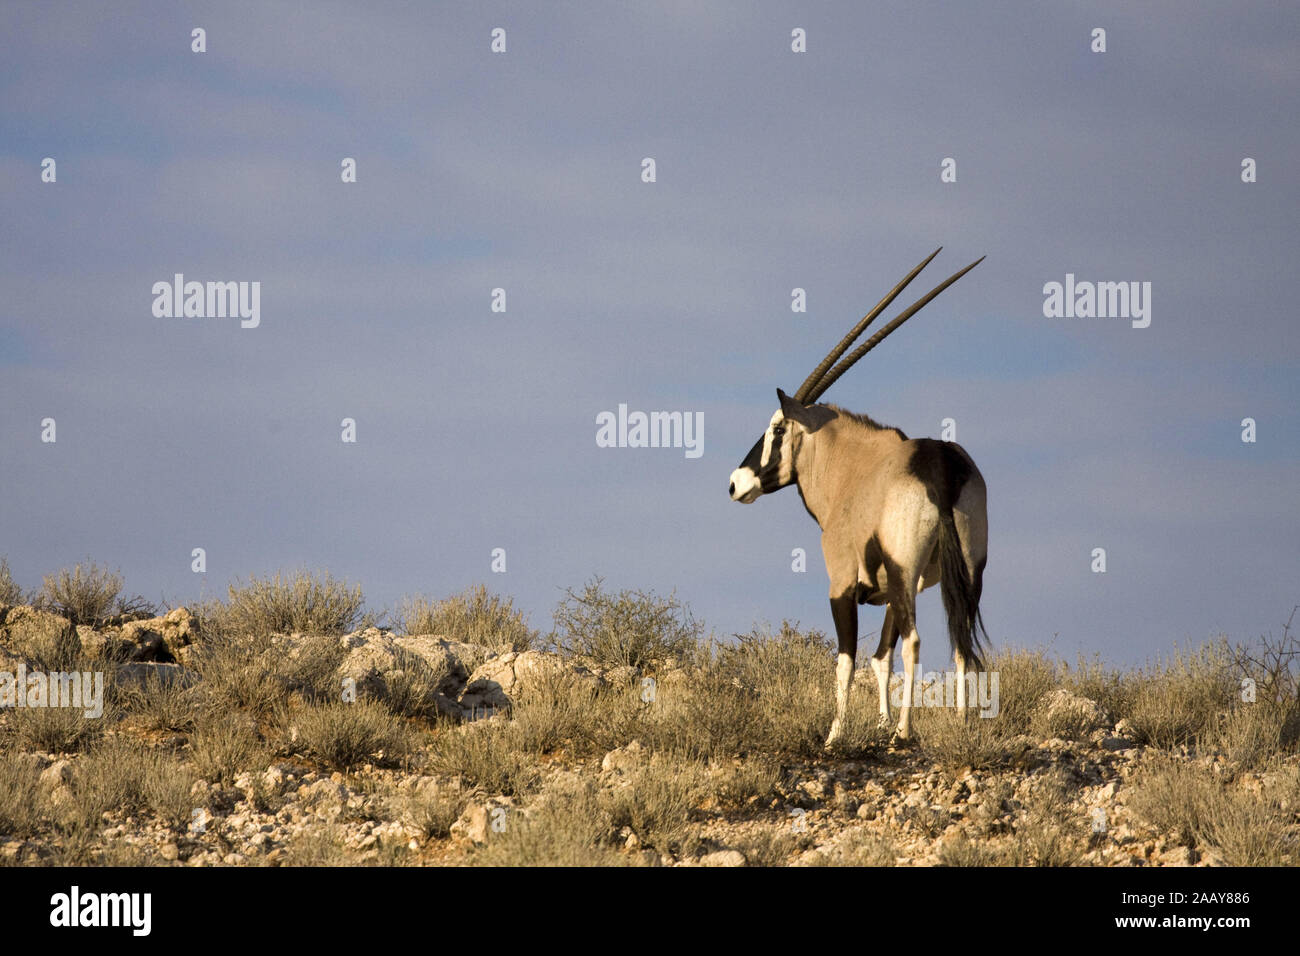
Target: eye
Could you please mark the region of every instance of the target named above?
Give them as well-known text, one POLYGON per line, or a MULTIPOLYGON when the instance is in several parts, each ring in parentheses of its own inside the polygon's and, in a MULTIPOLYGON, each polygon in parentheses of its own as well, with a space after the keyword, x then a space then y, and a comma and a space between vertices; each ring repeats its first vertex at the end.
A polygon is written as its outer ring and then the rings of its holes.
POLYGON ((774 436, 782 436, 785 432, 785 425, 778 425, 773 427, 773 432, 774 436))

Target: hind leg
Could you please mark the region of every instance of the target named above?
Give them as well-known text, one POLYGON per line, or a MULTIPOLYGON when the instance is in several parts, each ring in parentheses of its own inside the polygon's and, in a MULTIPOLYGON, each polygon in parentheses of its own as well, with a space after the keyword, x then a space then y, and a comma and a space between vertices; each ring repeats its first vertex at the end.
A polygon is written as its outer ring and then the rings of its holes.
POLYGON ((911 728, 911 715, 913 692, 915 684, 915 677, 919 663, 919 649, 920 639, 913 623, 904 637, 902 653, 904 665, 904 691, 899 723, 896 732, 899 739, 906 740, 910 738, 911 728))
POLYGON ((899 723, 896 732, 897 739, 909 740, 911 732, 911 712, 919 658, 920 639, 915 626, 915 595, 902 595, 895 610, 895 621, 898 632, 903 638, 902 654, 904 666, 904 684, 899 723))
POLYGON ((892 673, 894 645, 898 637, 898 631, 895 625, 892 608, 887 605, 879 645, 871 660, 872 669, 877 679, 879 695, 879 727, 884 728, 890 724, 889 681, 892 673))
POLYGON ((954 657, 955 668, 957 677, 956 692, 956 707, 960 718, 965 721, 967 714, 967 685, 966 681, 967 671, 967 663, 965 658, 959 650, 954 650, 954 657))

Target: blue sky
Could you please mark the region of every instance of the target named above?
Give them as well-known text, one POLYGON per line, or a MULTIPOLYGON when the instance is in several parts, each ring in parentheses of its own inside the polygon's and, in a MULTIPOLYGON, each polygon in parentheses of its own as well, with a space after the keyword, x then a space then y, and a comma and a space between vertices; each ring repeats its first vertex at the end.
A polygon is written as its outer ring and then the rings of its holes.
MULTIPOLYGON (((830 631, 818 530, 791 489, 746 508, 728 501, 725 481, 788 391, 903 273, 942 244, 914 296, 981 254, 989 257, 836 384, 825 398, 922 437, 950 416, 989 484, 990 550, 983 611, 993 641, 1135 664, 1222 633, 1242 641, 1279 628, 1300 598, 1300 345, 1295 304, 1300 9, 1259 2, 1189 12, 1185 4, 982 4, 820 4, 19 4, 0 7, 0 244, 0 549, 22 585, 86 557, 122 571, 130 591, 177 604, 249 575, 306 565, 361 583, 373 608, 417 592, 444 596, 480 581, 513 597, 543 629, 562 591, 600 573, 609 586, 675 591, 719 635, 789 618, 830 631), (261 282, 261 323, 153 317, 151 286, 180 272, 192 279, 261 282), (1152 323, 1043 317, 1044 283, 1077 279, 1152 282, 1152 323), (619 407, 704 413, 704 451, 597 448, 596 415, 619 407), (357 158, 358 183, 339 182, 342 157, 357 158), (207 575, 190 573, 191 548, 206 548, 207 575), (489 52, 492 28, 506 28, 507 53, 489 52), (792 28, 807 30, 808 53, 790 52, 792 28), (807 289, 808 312, 790 312, 792 288, 807 289), (808 572, 791 572, 791 549, 808 550, 808 572), (1107 52, 1089 51, 1092 28, 1107 29, 1107 52), (358 442, 340 442, 342 418, 357 420, 358 442), (507 574, 490 573, 492 549, 506 549, 507 574), (192 28, 207 30, 207 53, 190 52, 192 28), (39 180, 45 156, 57 160, 58 183, 39 180), (44 417, 57 420, 57 443, 39 441, 44 417), (1241 182, 1242 158, 1257 160, 1258 182, 1241 182), (1258 442, 1242 443, 1240 421, 1257 420, 1258 442), (957 182, 939 181, 944 157, 957 160, 957 182), (657 183, 641 182, 642 158, 656 159, 657 183), (495 287, 507 290, 507 313, 489 310, 495 287), (1107 573, 1090 571, 1095 547, 1107 549, 1107 573)), ((927 591, 918 614, 925 666, 941 667, 947 656, 939 597, 927 591)))

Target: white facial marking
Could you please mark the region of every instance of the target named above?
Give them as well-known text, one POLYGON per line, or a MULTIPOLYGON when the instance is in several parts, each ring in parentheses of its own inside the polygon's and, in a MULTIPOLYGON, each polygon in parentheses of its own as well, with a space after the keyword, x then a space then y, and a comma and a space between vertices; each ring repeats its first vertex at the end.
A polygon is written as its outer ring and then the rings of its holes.
POLYGON ((745 503, 750 503, 761 495, 761 486, 755 473, 748 468, 738 468, 732 472, 730 479, 731 485, 731 496, 733 500, 745 503))
POLYGON ((764 435, 764 443, 761 464, 764 468, 768 466, 771 458, 773 441, 773 427, 783 420, 783 413, 778 409, 773 415, 769 423, 769 426, 764 435))
MULTIPOLYGON (((731 498, 742 503, 750 503, 763 494, 758 475, 748 467, 741 467, 733 471, 730 477, 731 498)), ((770 463, 773 441, 773 427, 784 420, 783 412, 778 409, 770 419, 769 426, 764 434, 762 452, 760 459, 760 469, 766 469, 770 463)))

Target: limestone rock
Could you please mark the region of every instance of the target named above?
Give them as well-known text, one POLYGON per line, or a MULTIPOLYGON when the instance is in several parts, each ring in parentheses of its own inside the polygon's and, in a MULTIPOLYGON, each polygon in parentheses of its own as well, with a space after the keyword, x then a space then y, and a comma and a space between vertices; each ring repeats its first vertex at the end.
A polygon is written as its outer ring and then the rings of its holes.
POLYGON ((701 857, 700 864, 707 867, 740 867, 745 866, 747 862, 745 856, 737 850, 730 849, 713 852, 701 857))
POLYGON ((1037 702, 1037 708, 1045 717, 1049 728, 1058 733, 1065 730, 1084 735, 1110 726, 1110 720, 1104 709, 1095 701, 1075 694, 1063 688, 1058 688, 1044 694, 1037 702))
POLYGON ((24 605, 6 607, 0 629, 0 646, 8 650, 11 655, 28 659, 56 662, 73 660, 81 653, 81 646, 77 631, 69 620, 51 612, 24 605))
POLYGON ((16 674, 21 667, 31 669, 26 658, 11 651, 4 646, 0 646, 0 672, 12 674, 16 674))
POLYGON ((641 766, 646 760, 646 754, 639 740, 633 740, 623 747, 614 749, 604 755, 601 765, 602 772, 614 772, 627 773, 641 766))
POLYGON ((1193 865, 1195 861, 1195 852, 1186 846, 1179 846, 1166 850, 1157 857, 1159 865, 1184 867, 1193 865))
POLYGON ((69 783, 73 775, 72 762, 67 759, 60 759, 51 764, 40 773, 39 782, 42 787, 51 790, 69 783))
POLYGON ((338 669, 339 680, 350 679, 355 681, 358 692, 382 700, 388 700, 398 681, 426 686, 431 696, 429 704, 439 712, 454 716, 462 716, 462 709, 456 700, 466 682, 466 669, 457 653, 460 645, 434 636, 395 636, 390 632, 373 627, 344 636, 340 639, 347 654, 338 669))
POLYGON ((485 712, 491 714, 511 707, 515 698, 526 693, 529 685, 540 680, 557 677, 579 681, 593 688, 601 686, 602 682, 591 670, 580 664, 565 661, 556 655, 537 651, 509 652, 487 659, 469 676, 459 702, 464 710, 471 714, 485 712))
POLYGON ((513 800, 508 797, 498 797, 487 800, 477 800, 470 803, 450 829, 451 835, 479 844, 485 843, 493 836, 506 832, 510 824, 510 817, 513 811, 513 800))
POLYGON ((198 624, 186 607, 178 607, 162 616, 124 623, 117 636, 128 645, 131 661, 175 661, 179 659, 181 649, 195 643, 198 638, 198 624))

